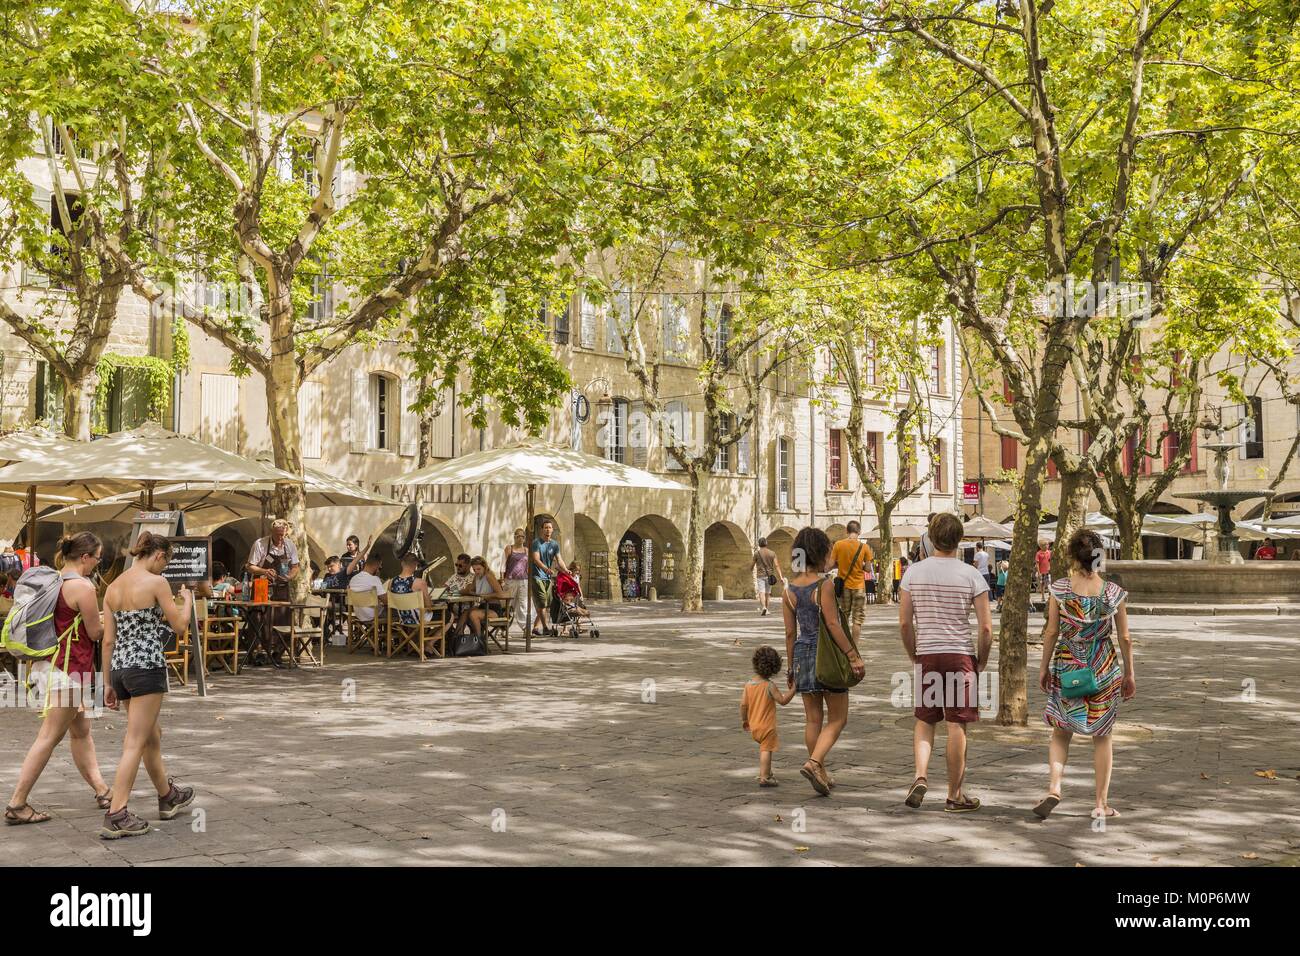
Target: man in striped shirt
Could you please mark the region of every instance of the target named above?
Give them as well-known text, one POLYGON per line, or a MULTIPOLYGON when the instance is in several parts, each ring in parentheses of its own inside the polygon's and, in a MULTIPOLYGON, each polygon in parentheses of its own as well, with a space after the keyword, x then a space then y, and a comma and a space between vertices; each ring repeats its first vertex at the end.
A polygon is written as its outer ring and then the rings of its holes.
POLYGON ((941 513, 930 519, 928 534, 934 552, 927 558, 909 567, 901 582, 900 623, 903 644, 914 665, 914 713, 917 720, 914 732, 915 779, 904 803, 918 809, 929 786, 926 775, 938 720, 944 720, 947 731, 946 761, 948 772, 948 794, 945 810, 951 813, 978 810, 980 801, 963 793, 966 746, 965 723, 978 720, 977 674, 984 669, 992 646, 992 630, 988 582, 975 568, 956 557, 963 533, 962 523, 955 514, 941 513), (974 607, 980 628, 978 646, 972 638, 969 614, 974 607))

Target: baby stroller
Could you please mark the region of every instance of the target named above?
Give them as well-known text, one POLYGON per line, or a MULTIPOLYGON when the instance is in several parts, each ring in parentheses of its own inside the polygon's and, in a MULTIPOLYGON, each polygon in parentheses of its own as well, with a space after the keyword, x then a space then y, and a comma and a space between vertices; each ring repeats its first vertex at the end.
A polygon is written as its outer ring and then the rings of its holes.
POLYGON ((580 638, 584 632, 593 638, 599 638, 599 630, 594 624, 584 601, 580 585, 576 578, 566 572, 559 572, 555 580, 552 614, 553 625, 558 636, 580 638))

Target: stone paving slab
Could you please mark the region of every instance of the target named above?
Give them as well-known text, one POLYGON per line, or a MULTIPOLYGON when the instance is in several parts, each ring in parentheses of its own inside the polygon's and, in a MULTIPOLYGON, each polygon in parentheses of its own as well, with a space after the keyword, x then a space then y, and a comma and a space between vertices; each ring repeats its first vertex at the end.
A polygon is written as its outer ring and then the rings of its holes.
MULTIPOLYGON (((1033 687, 1030 726, 1012 729, 984 721, 971 731, 968 789, 985 801, 979 813, 943 814, 943 734, 931 764, 931 797, 919 812, 900 805, 911 773, 911 711, 893 692, 908 674, 892 608, 870 607, 862 643, 869 678, 852 691, 849 726, 829 761, 838 785, 832 798, 818 797, 802 779, 802 710, 798 699, 779 712, 778 789, 757 789, 755 745, 738 726, 738 700, 754 646, 764 641, 784 650, 779 617, 759 618, 748 602, 722 602, 697 615, 681 615, 669 604, 597 608, 603 638, 596 642, 537 641, 533 654, 460 661, 378 660, 332 653, 326 668, 213 676, 209 699, 180 688, 164 704, 164 750, 170 773, 200 789, 194 809, 142 838, 105 842, 94 836, 102 816, 62 745, 32 798, 56 818, 45 825, 0 830, 0 864, 181 866, 310 865, 823 865, 827 864, 1294 865, 1300 857, 1300 749, 1300 636, 1284 619, 1151 616, 1134 621, 1140 696, 1123 707, 1117 732, 1112 802, 1124 815, 1099 832, 1089 817, 1092 787, 1090 743, 1077 742, 1066 775, 1066 799, 1046 824, 1028 812, 1045 787, 1048 731, 1041 723, 1042 695, 1033 687)), ((34 711, 0 710, 0 786, 10 787, 37 725, 34 711)), ((97 749, 108 779, 121 746, 124 718, 110 712, 94 722, 97 749)), ((142 770, 132 806, 153 822, 156 808, 142 770)))

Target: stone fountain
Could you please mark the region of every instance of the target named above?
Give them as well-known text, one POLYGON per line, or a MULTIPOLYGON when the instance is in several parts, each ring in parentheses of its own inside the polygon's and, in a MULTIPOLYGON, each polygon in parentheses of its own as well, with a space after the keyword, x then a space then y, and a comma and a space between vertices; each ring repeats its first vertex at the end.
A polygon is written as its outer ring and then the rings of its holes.
POLYGON ((1271 498, 1275 492, 1256 490, 1234 490, 1228 488, 1228 453, 1243 446, 1241 442, 1225 441, 1221 437, 1216 441, 1204 443, 1202 447, 1215 456, 1214 474, 1218 484, 1217 489, 1173 495, 1177 498, 1208 503, 1216 509, 1218 517, 1215 545, 1206 555, 1206 559, 1212 564, 1243 564, 1235 522, 1232 517, 1232 510, 1239 503, 1257 498, 1271 498))
POLYGON ((1132 612, 1192 614, 1295 614, 1300 608, 1300 561, 1242 561, 1232 510, 1240 502, 1273 496, 1271 491, 1228 489, 1228 454, 1242 443, 1223 440, 1221 433, 1201 447, 1214 455, 1214 477, 1217 488, 1177 495, 1173 497, 1207 503, 1216 509, 1218 518, 1215 539, 1203 560, 1163 560, 1107 561, 1104 574, 1129 591, 1128 604, 1132 612))

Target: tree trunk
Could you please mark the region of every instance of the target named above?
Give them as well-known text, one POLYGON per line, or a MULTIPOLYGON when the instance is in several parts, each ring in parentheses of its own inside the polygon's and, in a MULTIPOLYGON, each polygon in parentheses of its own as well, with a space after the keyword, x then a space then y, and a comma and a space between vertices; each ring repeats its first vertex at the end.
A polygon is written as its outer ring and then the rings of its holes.
POLYGON ((892 586, 892 549, 893 541, 891 529, 893 505, 885 502, 875 502, 880 544, 879 552, 876 556, 875 564, 877 569, 877 600, 888 602, 892 586))
POLYGON ((1028 447, 1023 478, 1018 498, 1012 548, 999 634, 999 700, 998 723, 1005 725, 1027 725, 1027 685, 1026 672, 1029 605, 1035 581, 1037 537, 1043 487, 1042 481, 1050 448, 1048 436, 1054 428, 1039 427, 1028 447))
POLYGON ((82 373, 78 380, 68 380, 64 382, 63 421, 64 432, 68 437, 82 441, 90 441, 92 436, 92 414, 95 395, 99 382, 97 366, 91 366, 82 373))
POLYGON ((1120 559, 1125 560, 1138 560, 1142 558, 1141 528, 1142 517, 1134 503, 1116 500, 1114 504, 1114 518, 1120 542, 1120 559))
POLYGON ((704 549, 703 532, 701 525, 701 473, 693 466, 688 473, 691 489, 687 527, 687 539, 685 545, 685 577, 681 605, 682 612, 702 611, 702 604, 704 549))
MULTIPOLYGON (((273 317, 270 372, 265 381, 265 386, 274 463, 278 468, 302 476, 301 442, 298 405, 301 375, 293 345, 292 318, 290 314, 273 317)), ((295 600, 304 600, 309 587, 310 563, 304 490, 300 483, 277 486, 278 516, 290 520, 300 562, 300 570, 291 587, 295 600)))
POLYGON ((1071 560, 1067 552, 1067 545, 1071 536, 1084 526, 1087 514, 1087 507, 1093 483, 1086 469, 1074 471, 1061 471, 1061 496, 1058 515, 1056 542, 1052 554, 1052 572, 1054 579, 1068 574, 1071 560))

